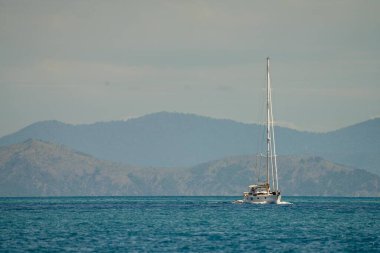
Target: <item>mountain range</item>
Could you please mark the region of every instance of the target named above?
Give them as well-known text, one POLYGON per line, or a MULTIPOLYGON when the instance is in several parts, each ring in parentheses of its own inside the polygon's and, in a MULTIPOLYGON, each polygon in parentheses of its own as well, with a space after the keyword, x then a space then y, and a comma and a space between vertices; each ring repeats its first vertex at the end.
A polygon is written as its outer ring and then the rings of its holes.
MULTIPOLYGON (((258 173, 254 168, 256 156, 236 156, 209 162, 186 168, 146 168, 119 164, 107 161, 102 161, 84 153, 72 150, 64 146, 43 141, 29 139, 24 142, 7 146, 0 148, 0 196, 69 196, 156 195, 241 195, 248 185, 255 181, 258 173)), ((308 196, 312 195, 323 196, 380 196, 380 177, 367 171, 352 168, 327 161, 320 157, 310 156, 297 157, 293 156, 281 156, 278 161, 280 169, 279 174, 280 187, 284 196, 297 195, 308 196)))
MULTIPOLYGON (((104 160, 143 167, 190 167, 213 160, 221 159, 230 156, 247 155, 255 153, 259 150, 257 138, 263 130, 262 126, 255 124, 245 124, 230 120, 216 119, 190 114, 160 112, 125 121, 116 121, 79 125, 71 125, 56 121, 44 121, 35 123, 7 136, 0 138, 0 146, 6 146, 12 144, 19 143, 31 138, 64 145, 72 149, 86 153, 99 159, 104 160)), ((367 170, 380 175, 380 118, 378 118, 353 125, 348 127, 325 133, 302 132, 282 127, 276 127, 276 137, 277 151, 279 155, 291 155, 320 156, 331 161, 367 170)))

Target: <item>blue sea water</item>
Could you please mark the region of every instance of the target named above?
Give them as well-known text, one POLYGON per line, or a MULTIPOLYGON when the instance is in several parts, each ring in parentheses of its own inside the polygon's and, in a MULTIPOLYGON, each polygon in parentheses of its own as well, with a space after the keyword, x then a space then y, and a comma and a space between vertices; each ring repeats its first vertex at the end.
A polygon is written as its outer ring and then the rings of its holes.
POLYGON ((104 252, 284 252, 380 252, 380 198, 283 197, 291 205, 267 205, 233 204, 234 197, 62 197, 52 198, 0 198, 0 252, 23 252, 27 251, 44 252, 86 252, 91 251, 104 252))

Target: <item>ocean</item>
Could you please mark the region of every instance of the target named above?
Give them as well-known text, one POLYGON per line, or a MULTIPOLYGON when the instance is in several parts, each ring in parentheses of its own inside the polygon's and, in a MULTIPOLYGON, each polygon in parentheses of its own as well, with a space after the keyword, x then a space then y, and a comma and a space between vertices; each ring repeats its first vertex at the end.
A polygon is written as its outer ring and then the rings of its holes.
POLYGON ((66 197, 22 198, 0 198, 0 252, 7 252, 133 252, 380 252, 380 198, 301 197, 282 197, 293 204, 275 205, 235 204, 231 203, 240 197, 220 197, 66 197))

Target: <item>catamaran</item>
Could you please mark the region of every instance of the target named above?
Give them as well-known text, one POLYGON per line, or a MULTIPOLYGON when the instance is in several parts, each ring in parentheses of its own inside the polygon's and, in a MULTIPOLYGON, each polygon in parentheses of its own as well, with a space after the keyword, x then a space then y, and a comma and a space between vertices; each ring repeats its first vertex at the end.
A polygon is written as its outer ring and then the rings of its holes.
MULTIPOLYGON (((278 174, 275 143, 274 126, 272 103, 271 84, 270 75, 270 71, 269 56, 267 59, 267 74, 266 78, 267 80, 266 95, 267 99, 266 104, 266 154, 263 155, 261 154, 257 157, 256 162, 257 167, 262 167, 261 166, 261 158, 264 158, 263 166, 266 170, 265 181, 260 181, 260 177, 258 177, 258 182, 255 184, 249 185, 249 191, 243 193, 243 199, 235 202, 237 203, 272 204, 279 204, 281 201, 281 194, 279 189, 278 178, 278 174)), ((260 169, 261 168, 257 168, 259 172, 260 169)))

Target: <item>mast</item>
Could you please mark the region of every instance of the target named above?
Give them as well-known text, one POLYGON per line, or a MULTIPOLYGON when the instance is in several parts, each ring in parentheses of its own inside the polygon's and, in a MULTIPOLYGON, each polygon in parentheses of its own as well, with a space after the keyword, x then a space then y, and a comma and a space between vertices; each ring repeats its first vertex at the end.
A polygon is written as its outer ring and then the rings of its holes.
POLYGON ((269 56, 267 59, 267 167, 266 165, 267 171, 267 189, 269 193, 270 179, 269 181, 270 174, 272 177, 272 186, 274 191, 278 192, 278 179, 277 162, 277 158, 275 144, 274 123, 272 103, 271 83, 270 76, 270 71, 269 56), (271 174, 269 173, 271 168, 271 174))
POLYGON ((267 150, 266 161, 267 159, 266 167, 267 173, 266 182, 267 192, 269 192, 269 170, 270 152, 270 128, 270 83, 269 64, 269 57, 267 57, 267 123, 267 130, 266 128, 267 136, 267 150))

